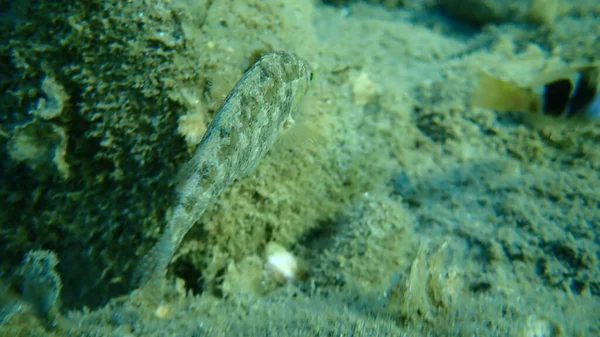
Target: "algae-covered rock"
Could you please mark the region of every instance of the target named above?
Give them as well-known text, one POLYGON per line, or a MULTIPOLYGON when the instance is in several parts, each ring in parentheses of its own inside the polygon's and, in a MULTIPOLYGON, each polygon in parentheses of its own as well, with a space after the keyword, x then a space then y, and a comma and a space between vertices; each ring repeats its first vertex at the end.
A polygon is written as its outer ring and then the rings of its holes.
POLYGON ((443 12, 451 17, 466 21, 473 24, 482 25, 492 23, 518 21, 522 21, 526 16, 530 6, 533 1, 530 0, 526 1, 513 2, 501 0, 468 0, 462 1, 440 0, 438 6, 443 12))
POLYGON ((349 5, 353 3, 363 2, 380 5, 383 5, 389 8, 392 8, 404 5, 408 1, 404 0, 364 0, 362 1, 358 0, 323 0, 323 3, 338 6, 344 6, 349 5))
POLYGON ((496 24, 500 23, 515 22, 539 24, 551 25, 557 17, 563 15, 569 8, 570 3, 560 0, 538 0, 516 1, 486 0, 471 0, 461 1, 441 0, 434 5, 448 16, 476 25, 496 24))
POLYGON ((3 262, 2 270, 9 270, 19 264, 20 257, 33 247, 51 247, 64 263, 57 267, 63 276, 65 306, 96 305, 117 293, 123 293, 129 287, 127 274, 136 259, 136 250, 144 246, 134 245, 157 229, 170 196, 171 179, 188 154, 183 138, 177 134, 177 119, 186 112, 181 104, 169 98, 168 92, 175 86, 194 82, 202 90, 203 84, 195 82, 203 74, 197 67, 199 57, 190 50, 183 50, 183 36, 177 10, 161 3, 113 0, 100 2, 24 2, 26 16, 14 22, 14 28, 0 46, 0 61, 7 74, 0 79, 3 88, 0 127, 7 136, 0 152, 5 168, 0 176, 0 218, 3 262), (69 179, 44 179, 49 176, 69 179))
POLYGON ((4 324, 10 320, 13 316, 19 313, 23 310, 23 305, 17 293, 12 289, 11 289, 9 284, 3 280, 0 280, 0 325, 4 324))
POLYGON ((563 0, 537 0, 515 1, 493 0, 440 0, 436 1, 422 0, 365 0, 361 1, 353 0, 323 0, 323 3, 338 6, 349 6, 362 3, 381 5, 389 9, 394 9, 400 7, 404 7, 421 11, 439 10, 447 16, 476 25, 483 25, 496 23, 513 22, 526 22, 546 24, 552 23, 555 18, 562 13, 567 10, 568 6, 563 0))

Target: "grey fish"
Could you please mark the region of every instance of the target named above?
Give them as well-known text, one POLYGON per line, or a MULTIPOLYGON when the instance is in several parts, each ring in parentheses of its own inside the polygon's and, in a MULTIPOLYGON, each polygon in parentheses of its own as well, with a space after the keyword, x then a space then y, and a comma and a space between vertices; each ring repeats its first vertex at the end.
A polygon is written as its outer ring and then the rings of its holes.
POLYGON ((291 126, 297 114, 300 103, 307 91, 313 75, 311 68, 307 62, 294 55, 282 52, 272 52, 263 56, 251 67, 245 73, 225 99, 196 149, 193 156, 182 172, 177 190, 177 200, 162 236, 151 250, 142 260, 134 274, 134 280, 144 293, 154 300, 159 294, 169 263, 185 235, 200 218, 206 209, 222 192, 230 183, 251 173, 261 159, 273 144, 281 131, 291 126))

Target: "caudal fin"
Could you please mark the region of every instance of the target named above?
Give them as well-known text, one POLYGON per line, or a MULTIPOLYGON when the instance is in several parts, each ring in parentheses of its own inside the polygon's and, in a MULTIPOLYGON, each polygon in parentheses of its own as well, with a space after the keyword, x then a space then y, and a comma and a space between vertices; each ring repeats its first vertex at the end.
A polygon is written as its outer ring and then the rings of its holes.
POLYGON ((164 234, 155 245, 141 260, 134 272, 133 277, 133 287, 139 289, 144 300, 148 301, 156 305, 160 304, 168 265, 173 255, 174 249, 170 243, 169 237, 164 234))

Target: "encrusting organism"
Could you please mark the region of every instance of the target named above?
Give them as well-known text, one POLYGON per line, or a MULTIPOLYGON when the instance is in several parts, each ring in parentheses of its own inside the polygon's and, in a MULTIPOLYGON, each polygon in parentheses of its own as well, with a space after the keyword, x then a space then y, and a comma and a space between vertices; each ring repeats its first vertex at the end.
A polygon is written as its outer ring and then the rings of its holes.
POLYGON ((308 63, 294 55, 282 52, 272 52, 263 56, 251 67, 245 73, 225 99, 196 149, 193 156, 183 169, 176 192, 177 198, 170 217, 162 235, 148 254, 144 256, 135 273, 134 278, 144 297, 156 303, 160 295, 167 268, 175 252, 185 235, 199 219, 208 206, 213 202, 230 183, 251 173, 265 153, 269 150, 282 129, 287 129, 292 125, 297 114, 301 100, 305 95, 312 80, 312 71, 308 63))

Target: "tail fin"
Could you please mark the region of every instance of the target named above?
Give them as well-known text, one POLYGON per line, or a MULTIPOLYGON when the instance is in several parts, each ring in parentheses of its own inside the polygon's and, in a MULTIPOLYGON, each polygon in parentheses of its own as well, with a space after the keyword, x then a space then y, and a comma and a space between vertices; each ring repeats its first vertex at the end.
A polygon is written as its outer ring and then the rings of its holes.
POLYGON ((141 260, 139 264, 136 268, 133 275, 133 282, 134 288, 139 288, 143 299, 156 305, 160 305, 167 268, 175 250, 170 241, 170 237, 164 233, 155 245, 141 260))
POLYGON ((496 78, 484 71, 480 71, 480 80, 476 85, 472 94, 471 101, 471 105, 479 107, 492 109, 500 111, 519 112, 539 112, 539 103, 537 97, 532 89, 519 86, 513 83, 496 78))

